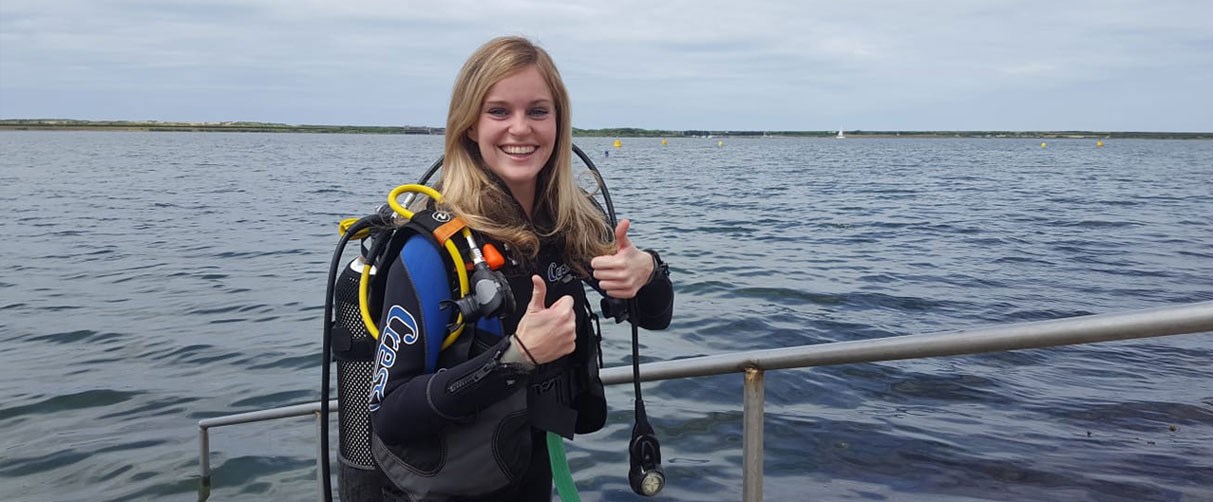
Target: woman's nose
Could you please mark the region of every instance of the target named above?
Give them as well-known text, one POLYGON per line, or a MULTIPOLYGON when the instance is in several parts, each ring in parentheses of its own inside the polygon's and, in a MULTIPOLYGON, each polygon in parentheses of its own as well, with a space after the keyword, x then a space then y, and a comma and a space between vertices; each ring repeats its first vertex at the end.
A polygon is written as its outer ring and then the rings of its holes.
POLYGON ((530 123, 528 118, 524 112, 519 114, 515 114, 512 118, 509 125, 508 132, 514 135, 524 135, 530 132, 530 123))

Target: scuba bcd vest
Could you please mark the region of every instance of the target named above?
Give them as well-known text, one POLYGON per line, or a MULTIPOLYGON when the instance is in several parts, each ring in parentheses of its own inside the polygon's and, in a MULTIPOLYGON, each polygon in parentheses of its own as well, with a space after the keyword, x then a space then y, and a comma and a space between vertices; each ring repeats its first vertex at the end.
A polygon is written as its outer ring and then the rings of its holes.
MULTIPOLYGON (((415 306, 385 305, 376 359, 376 369, 371 382, 371 410, 377 410, 395 353, 411 337, 424 346, 426 375, 461 364, 498 343, 503 333, 499 315, 513 313, 514 297, 501 273, 483 264, 473 271, 470 287, 452 289, 451 267, 439 249, 449 244, 441 241, 447 213, 427 211, 417 213, 408 224, 392 234, 371 287, 374 292, 402 286, 389 284, 389 277, 403 277, 416 295, 415 306), (387 267, 402 267, 393 271, 387 267)), ((439 433, 408 445, 389 444, 372 432, 370 446, 373 459, 389 481, 414 500, 441 500, 455 496, 481 496, 509 485, 529 468, 532 440, 527 412, 527 393, 524 385, 504 399, 482 409, 472 420, 451 422, 439 433)), ((491 362, 470 375, 473 379, 493 366, 491 362)), ((475 245, 473 240, 468 240, 468 249, 475 245)))
MULTIPOLYGON (((513 309, 508 283, 489 263, 500 256, 486 258, 467 227, 453 228, 440 214, 429 211, 410 213, 395 200, 409 186, 439 202, 442 195, 423 185, 443 163, 440 157, 417 185, 400 186, 389 195, 389 207, 367 217, 342 221, 342 236, 330 266, 323 338, 320 438, 322 452, 328 452, 329 357, 337 358, 341 449, 339 478, 342 500, 377 500, 389 482, 416 498, 441 500, 448 495, 474 496, 514 478, 531 453, 527 392, 517 392, 483 411, 477 420, 463 429, 435 438, 435 448, 402 448, 385 445, 372 431, 367 395, 373 395, 380 362, 386 356, 378 339, 411 336, 427 340, 426 372, 467 360, 472 349, 490 346, 503 334, 497 314, 513 309), (410 279, 425 282, 428 298, 418 317, 388 314, 383 326, 377 326, 389 270, 398 255, 410 267, 410 279), (340 253, 352 237, 363 241, 363 255, 342 267, 340 253), (494 437, 514 438, 514 442, 485 447, 494 437), (473 256, 469 263, 459 257, 465 253, 473 256), (487 453, 495 462, 481 462, 487 453), (369 249, 365 240, 373 234, 369 249), (472 270, 470 283, 465 271, 472 270), (466 486, 474 480, 479 487, 466 486)), ((659 447, 645 413, 639 385, 636 323, 632 318, 632 357, 636 402, 636 423, 629 448, 631 460, 629 482, 636 493, 653 496, 664 486, 659 447)), ((597 392, 569 391, 573 407, 592 411, 576 418, 576 433, 590 432, 601 428, 605 419, 605 401, 597 371, 601 364, 599 332, 583 338, 580 321, 576 357, 588 371, 574 371, 581 388, 597 392)), ((547 444, 552 457, 553 477, 563 500, 577 499, 559 436, 549 432, 547 444)), ((606 206, 604 211, 612 228, 617 222, 601 173, 575 144, 572 151, 591 169, 606 206)), ((603 313, 621 322, 637 311, 635 302, 603 298, 603 313)), ((321 456, 322 491, 327 501, 331 496, 328 454, 321 456)), ((596 318, 585 304, 589 319, 596 325, 596 318)))
MULTIPOLYGON (((405 223, 374 228, 365 236, 362 255, 343 270, 339 284, 337 321, 357 328, 335 327, 331 351, 338 360, 340 404, 342 413, 340 490, 344 499, 371 498, 389 482, 415 500, 443 500, 447 498, 484 496, 520 480, 532 465, 532 426, 554 431, 565 437, 601 429, 606 417, 605 399, 598 376, 600 338, 590 321, 593 316, 584 300, 585 314, 578 317, 578 346, 573 356, 509 377, 519 388, 475 413, 474 419, 454 420, 431 437, 406 444, 390 444, 375 434, 369 418, 383 399, 391 365, 407 343, 412 354, 424 353, 424 375, 432 375, 465 362, 498 344, 503 334, 501 316, 513 312, 515 299, 508 282, 500 270, 505 261, 489 242, 481 247, 459 219, 441 211, 427 210, 411 213, 405 223), (408 290, 404 303, 387 305, 384 295, 391 287, 408 290), (472 254, 471 264, 461 258, 472 254), (345 336, 360 331, 366 336, 345 336)), ((494 370, 486 365, 467 375, 472 381, 494 370)), ((581 281, 565 281, 551 288, 581 288, 581 281)), ((548 453, 563 455, 563 444, 557 443, 548 453)))
MULTIPOLYGON (((501 266, 501 256, 492 248, 468 251, 476 242, 463 223, 447 213, 432 211, 406 212, 407 221, 383 209, 358 221, 342 221, 343 243, 350 238, 362 239, 362 254, 344 267, 330 289, 331 307, 326 302, 326 317, 333 319, 325 338, 327 353, 337 360, 339 407, 339 486, 343 500, 377 499, 388 480, 376 464, 371 448, 373 435, 367 399, 383 381, 376 362, 389 355, 381 352, 380 338, 399 341, 401 337, 426 337, 426 373, 436 371, 442 347, 449 357, 467 353, 472 342, 491 343, 501 336, 501 323, 496 314, 512 310, 513 297, 507 284, 493 268, 501 266), (388 274, 392 265, 404 267, 418 292, 423 306, 415 317, 387 315, 383 326, 377 326, 388 274), (465 269, 454 269, 457 258, 460 267, 472 268, 470 286, 465 269), (470 264, 461 259, 464 254, 474 256, 470 264), (477 290, 467 294, 473 284, 477 290)), ((322 414, 327 414, 327 399, 322 404, 322 414)), ((326 444, 327 433, 320 439, 326 444)))

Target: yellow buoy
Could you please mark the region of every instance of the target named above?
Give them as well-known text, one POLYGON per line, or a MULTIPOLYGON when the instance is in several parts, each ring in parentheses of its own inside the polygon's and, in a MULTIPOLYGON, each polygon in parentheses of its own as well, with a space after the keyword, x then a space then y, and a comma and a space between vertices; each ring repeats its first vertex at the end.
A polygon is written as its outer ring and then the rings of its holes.
POLYGON ((617 148, 621 148, 622 144, 621 140, 617 139, 614 142, 614 147, 617 148))
POLYGON ((718 141, 717 144, 718 147, 722 147, 723 145, 723 141, 721 140, 722 141, 718 141))
POLYGON ((1101 141, 1103 140, 1097 140, 1096 146, 1099 147, 1103 147, 1104 145, 1105 144, 1101 141))
POLYGON ((664 137, 661 141, 661 145, 668 145, 668 142, 664 137))
POLYGON ((1045 148, 1047 147, 1047 143, 1046 142, 1042 142, 1040 145, 1041 148, 1045 148))

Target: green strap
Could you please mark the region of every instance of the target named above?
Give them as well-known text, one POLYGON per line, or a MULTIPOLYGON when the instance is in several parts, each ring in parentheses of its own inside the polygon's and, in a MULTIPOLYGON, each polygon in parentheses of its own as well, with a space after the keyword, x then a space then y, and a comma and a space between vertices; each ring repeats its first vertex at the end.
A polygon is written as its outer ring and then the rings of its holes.
POLYGON ((569 469, 562 437, 550 431, 547 434, 546 439, 553 478, 557 491, 562 502, 580 502, 580 498, 574 483, 569 469))

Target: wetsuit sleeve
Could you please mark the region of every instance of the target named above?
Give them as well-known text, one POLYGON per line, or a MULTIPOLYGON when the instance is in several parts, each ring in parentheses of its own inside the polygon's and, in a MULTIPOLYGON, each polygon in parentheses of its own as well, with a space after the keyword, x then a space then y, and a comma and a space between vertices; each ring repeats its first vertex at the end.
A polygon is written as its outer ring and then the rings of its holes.
POLYGON ((441 336, 431 342, 426 335, 427 322, 441 322, 444 327, 446 320, 428 320, 421 318, 418 296, 406 269, 398 259, 388 270, 380 337, 369 402, 374 432, 387 444, 402 444, 433 436, 450 423, 471 421, 478 412, 518 390, 525 389, 528 372, 522 365, 503 362, 501 357, 510 347, 511 337, 504 337, 499 343, 465 362, 427 374, 427 347, 441 343, 441 336))
MULTIPOLYGON (((636 301, 639 312, 636 318, 639 327, 649 330, 662 330, 668 327, 672 318, 674 293, 671 281, 667 273, 658 273, 658 274, 637 292, 636 301)), ((602 290, 597 280, 591 277, 585 281, 594 289, 605 297, 606 293, 602 290)), ((658 266, 665 265, 659 261, 658 266)))
POLYGON ((668 273, 659 273, 651 282, 640 289, 637 294, 636 301, 639 312, 637 316, 639 326, 649 330, 662 330, 669 326, 672 318, 673 310, 674 291, 668 273))

